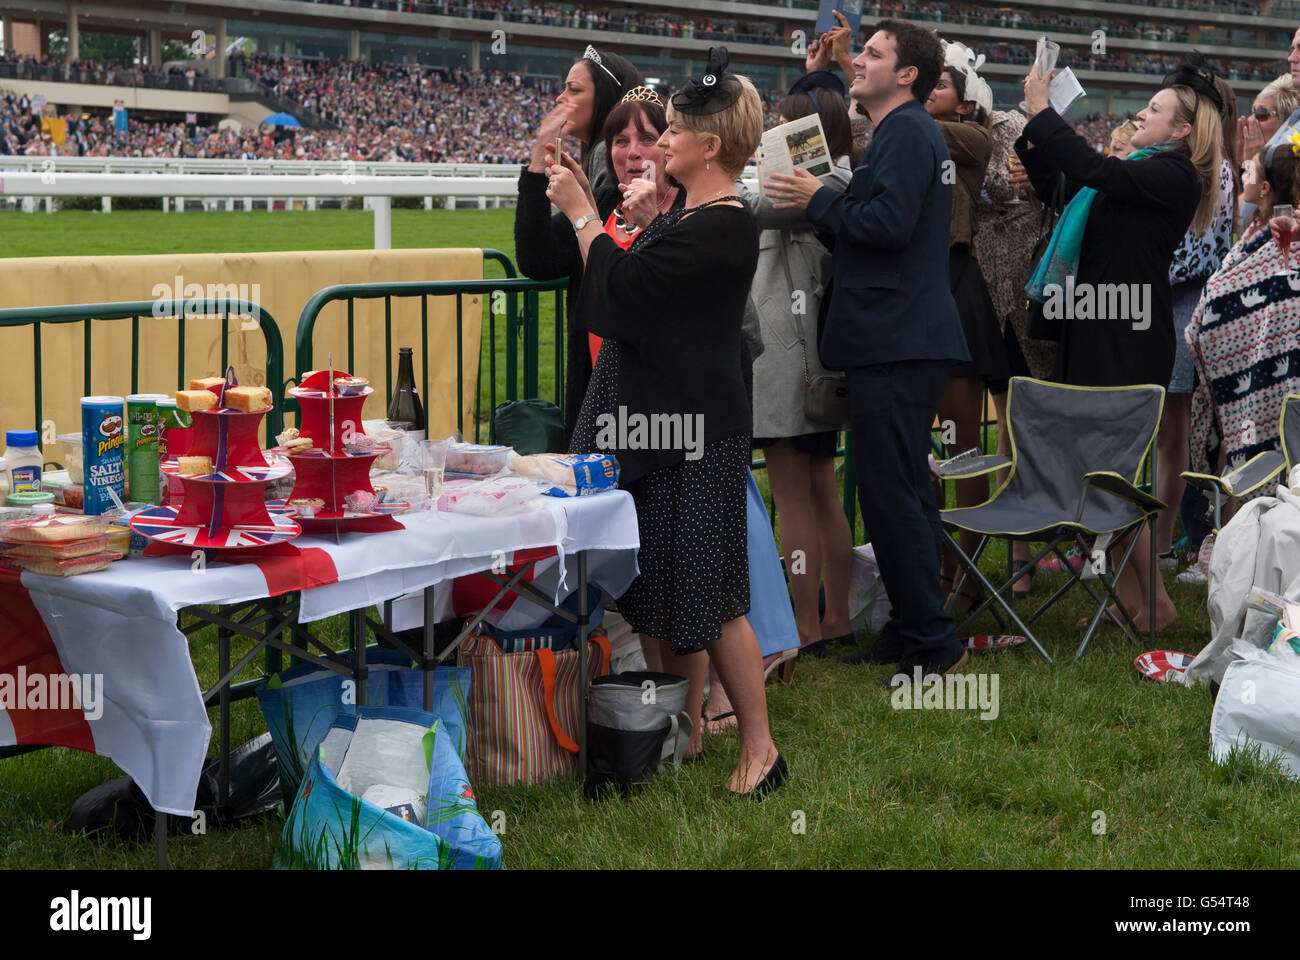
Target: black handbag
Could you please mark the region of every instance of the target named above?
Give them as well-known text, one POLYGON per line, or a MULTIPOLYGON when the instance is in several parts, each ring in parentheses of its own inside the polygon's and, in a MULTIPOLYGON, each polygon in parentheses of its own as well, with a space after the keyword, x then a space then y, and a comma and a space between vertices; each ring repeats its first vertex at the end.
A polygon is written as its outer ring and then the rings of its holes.
MULTIPOLYGON (((1037 240, 1029 259, 1035 268, 1045 253, 1063 206, 1064 185, 1064 173, 1058 173, 1050 204, 1044 204, 1037 240)), ((1063 322, 1060 317, 1046 318, 1044 311, 1044 304, 1026 297, 1027 335, 1034 339, 1058 342, 1063 334, 1063 322)))

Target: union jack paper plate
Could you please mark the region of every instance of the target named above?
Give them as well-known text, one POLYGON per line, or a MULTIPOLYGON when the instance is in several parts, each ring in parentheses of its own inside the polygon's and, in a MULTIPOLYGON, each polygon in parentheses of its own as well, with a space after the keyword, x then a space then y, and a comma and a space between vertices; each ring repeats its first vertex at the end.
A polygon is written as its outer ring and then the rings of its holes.
POLYGON ((137 513, 130 522, 131 529, 148 538, 175 545, 205 549, 254 548, 287 541, 301 534, 300 524, 278 512, 271 512, 271 524, 242 524, 218 529, 213 536, 209 536, 207 525, 182 525, 177 522, 178 508, 161 506, 137 513))
MULTIPOLYGON (((237 483, 253 481, 271 481, 287 476, 293 469, 292 464, 286 459, 276 457, 268 466, 259 466, 227 467, 208 475, 196 476, 185 475, 185 480, 213 483, 237 483)), ((177 460, 168 460, 160 464, 160 471, 169 477, 179 476, 177 460)))
POLYGON ((1151 679, 1162 682, 1181 682, 1186 670, 1195 659, 1195 655, 1179 652, 1159 650, 1144 653, 1135 658, 1135 665, 1141 674, 1151 679))
POLYGON ((975 635, 966 638, 966 645, 969 650, 979 651, 1001 649, 1019 645, 1025 643, 1027 638, 1019 635, 975 635))

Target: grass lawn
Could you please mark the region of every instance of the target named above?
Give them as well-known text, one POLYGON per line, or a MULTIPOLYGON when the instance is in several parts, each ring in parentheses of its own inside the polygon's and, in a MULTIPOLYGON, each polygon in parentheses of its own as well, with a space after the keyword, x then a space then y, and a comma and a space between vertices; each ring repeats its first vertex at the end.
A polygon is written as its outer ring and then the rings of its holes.
MULTIPOLYGON (((707 760, 657 781, 630 800, 588 804, 574 782, 527 789, 479 789, 480 810, 505 813, 504 860, 508 868, 853 867, 931 867, 1294 868, 1300 865, 1290 820, 1277 814, 1296 796, 1294 784, 1245 755, 1220 768, 1209 760, 1210 693, 1147 682, 1132 667, 1142 649, 1103 629, 1081 663, 1072 660, 1087 597, 1078 590, 1038 622, 1039 635, 1058 662, 1050 667, 1029 647, 973 657, 969 671, 997 675, 1000 701, 997 719, 983 720, 973 711, 896 711, 875 681, 890 671, 822 661, 800 662, 793 686, 770 685, 768 699, 775 738, 790 763, 791 781, 761 806, 725 800, 720 791, 737 754, 734 734, 706 740, 707 760)), ((152 213, 0 215, 5 255, 369 246, 370 214, 333 212, 166 215, 152 213)), ((68 835, 60 827, 77 795, 120 773, 110 760, 56 748, 0 761, 0 863, 2 867, 148 868, 153 847, 68 835)), ((393 213, 394 246, 493 246, 513 255, 510 211, 397 211, 393 213)), ((172 865, 185 868, 265 868, 283 821, 272 815, 233 829, 172 839, 172 865)), ((1177 584, 1169 572, 1165 580, 1183 618, 1158 641, 1161 647, 1195 653, 1209 637, 1204 588, 1177 584)), ((194 636, 192 651, 202 685, 216 680, 215 627, 194 636)), ((265 730, 255 702, 235 704, 232 743, 241 743, 265 730)), ((544 314, 540 332, 543 396, 554 329, 544 314)), ((1038 573, 1032 600, 1047 598, 1064 576, 1038 573)), ((985 560, 990 575, 1000 570, 1003 555, 995 548, 985 560)), ((321 627, 343 645, 343 624, 337 619, 321 627)), ((999 632, 987 615, 977 632, 999 632)))

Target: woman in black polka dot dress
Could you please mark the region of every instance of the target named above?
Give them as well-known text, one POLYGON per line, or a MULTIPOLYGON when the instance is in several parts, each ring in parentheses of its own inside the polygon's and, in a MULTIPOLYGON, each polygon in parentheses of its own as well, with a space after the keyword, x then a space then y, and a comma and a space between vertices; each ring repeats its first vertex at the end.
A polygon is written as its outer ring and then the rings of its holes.
POLYGON ((725 73, 726 49, 713 47, 705 75, 690 80, 671 100, 664 136, 666 168, 686 190, 685 208, 658 217, 625 253, 599 228, 589 201, 566 167, 551 166, 551 200, 573 221, 586 266, 578 304, 589 330, 604 338, 573 436, 574 451, 615 451, 622 470, 621 482, 636 502, 640 532, 639 577, 619 601, 619 610, 635 630, 664 644, 663 669, 690 679, 687 709, 693 718, 700 718, 707 650, 730 696, 738 721, 741 755, 727 788, 760 798, 784 779, 787 768, 769 734, 759 645, 745 616, 750 605, 746 534, 746 476, 752 418, 741 370, 741 319, 757 261, 757 227, 751 212, 734 193, 734 182, 758 144, 762 130, 762 104, 750 81, 725 73), (669 438, 655 426, 681 425, 669 438))

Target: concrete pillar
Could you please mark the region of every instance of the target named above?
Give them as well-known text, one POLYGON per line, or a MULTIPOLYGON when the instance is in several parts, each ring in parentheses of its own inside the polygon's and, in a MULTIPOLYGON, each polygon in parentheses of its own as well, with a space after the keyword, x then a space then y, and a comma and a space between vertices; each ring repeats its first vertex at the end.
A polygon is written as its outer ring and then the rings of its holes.
POLYGON ((162 66, 162 45, 161 30, 156 28, 148 30, 148 63, 156 68, 162 66))
POLYGON ((480 41, 475 40, 471 42, 470 58, 471 64, 470 69, 476 71, 480 70, 480 58, 481 46, 480 41))
POLYGON ((349 30, 349 48, 348 59, 353 60, 360 60, 360 32, 356 29, 349 30))
POLYGON ((13 29, 13 21, 11 15, 5 14, 0 18, 0 26, 3 30, 3 43, 0 47, 0 55, 8 52, 13 49, 12 35, 13 29))
POLYGON ((108 196, 101 197, 101 208, 103 213, 111 213, 112 209, 112 198, 108 196))
POLYGON ((162 199, 162 212, 168 213, 170 209, 170 198, 163 196, 162 199))
POLYGON ((45 58, 49 56, 49 27, 48 23, 42 21, 38 16, 36 20, 36 25, 38 37, 39 52, 40 58, 45 58))
POLYGON ((317 208, 317 198, 313 197, 309 197, 306 201, 306 211, 315 211, 317 208))
POLYGON ((235 209, 235 200, 232 196, 226 199, 225 204, 225 208, 227 212, 233 212, 235 209))
POLYGON ((251 197, 245 197, 243 202, 244 204, 244 212, 251 212, 253 208, 253 201, 251 197))
POLYGON ((479 196, 478 199, 478 209, 483 210, 487 209, 487 196, 479 196))
POLYGON ((430 196, 424 198, 423 205, 424 210, 429 211, 433 210, 433 198, 430 196))
POLYGON ((79 25, 78 21, 79 9, 78 5, 74 3, 67 3, 67 51, 66 60, 70 62, 79 60, 79 25))
POLYGON ((48 196, 44 198, 44 209, 47 214, 52 214, 54 211, 54 198, 48 196))
POLYGON ((450 210, 456 210, 456 196, 447 196, 445 199, 445 209, 450 210))
POLYGON ((179 196, 175 198, 175 212, 180 213, 184 212, 184 198, 179 196))
POLYGON ((215 65, 217 78, 225 78, 227 70, 226 46, 228 42, 227 33, 226 19, 222 17, 216 19, 215 30, 215 65))

